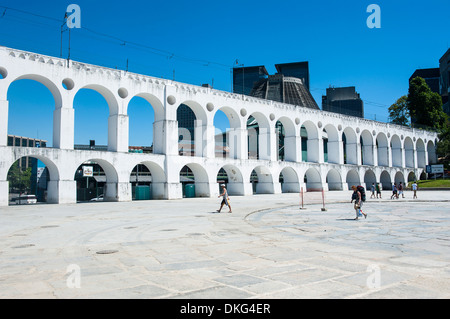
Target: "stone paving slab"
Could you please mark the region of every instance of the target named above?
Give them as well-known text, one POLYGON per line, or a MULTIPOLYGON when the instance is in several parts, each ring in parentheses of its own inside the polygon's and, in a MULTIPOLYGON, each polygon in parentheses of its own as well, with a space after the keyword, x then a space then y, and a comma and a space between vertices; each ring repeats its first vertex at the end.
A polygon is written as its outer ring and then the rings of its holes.
POLYGON ((233 298, 450 298, 450 191, 436 191, 418 194, 425 199, 413 200, 407 191, 406 199, 390 200, 388 192, 383 193, 384 200, 368 199, 364 210, 369 214, 367 219, 354 220, 354 211, 350 202, 351 192, 326 192, 326 212, 322 211, 321 193, 305 193, 305 209, 299 210, 299 194, 259 195, 232 198, 233 213, 214 213, 220 203, 217 199, 205 198, 117 203, 91 203, 85 204, 14 206, 0 208, 0 298, 197 298, 202 299, 233 298))

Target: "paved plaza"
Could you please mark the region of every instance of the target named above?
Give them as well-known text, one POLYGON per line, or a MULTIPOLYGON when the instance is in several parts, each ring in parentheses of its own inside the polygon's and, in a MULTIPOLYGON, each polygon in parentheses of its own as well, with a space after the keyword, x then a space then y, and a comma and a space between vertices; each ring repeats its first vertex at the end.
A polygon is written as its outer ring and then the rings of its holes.
POLYGON ((364 209, 368 215, 367 219, 353 220, 355 213, 350 203, 351 191, 326 192, 326 211, 322 211, 321 193, 307 193, 304 197, 305 209, 300 210, 300 194, 259 195, 231 198, 233 213, 217 213, 221 198, 198 198, 174 200, 91 203, 0 207, 0 298, 186 298, 190 299, 243 298, 450 298, 450 191, 422 191, 418 193, 419 199, 413 201, 411 192, 406 192, 406 199, 390 200, 390 192, 383 192, 383 200, 367 198, 364 209))

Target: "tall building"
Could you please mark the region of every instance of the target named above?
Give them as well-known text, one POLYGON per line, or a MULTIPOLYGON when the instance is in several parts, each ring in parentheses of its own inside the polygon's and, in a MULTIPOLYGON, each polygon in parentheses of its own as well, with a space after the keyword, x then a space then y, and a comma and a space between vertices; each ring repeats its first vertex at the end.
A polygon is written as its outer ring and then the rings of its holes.
POLYGON ((286 76, 282 74, 277 74, 273 75, 269 75, 267 79, 264 79, 256 83, 250 95, 256 97, 300 106, 315 109, 319 109, 318 106, 310 92, 304 84, 302 79, 286 76))
POLYGON ((245 67, 233 68, 233 92, 284 103, 317 109, 320 109, 309 91, 309 66, 308 62, 295 62, 293 63, 276 64, 277 73, 273 75, 269 74, 264 66, 245 67))
POLYGON ((280 64, 276 64, 275 66, 277 70, 278 73, 288 77, 292 77, 297 78, 302 80, 303 84, 308 90, 309 92, 310 88, 309 69, 309 64, 306 60, 305 62, 297 62, 280 64))
POLYGON ((357 93, 354 86, 350 87, 342 87, 338 88, 332 87, 326 89, 326 95, 322 97, 322 110, 332 112, 353 116, 364 118, 364 105, 359 93, 357 93))
POLYGON ((450 116, 450 103, 449 99, 450 87, 450 50, 449 48, 439 60, 439 74, 440 72, 439 80, 440 78, 439 84, 439 88, 440 94, 442 98, 443 104, 443 110, 450 116))
POLYGON ((243 67, 233 68, 233 93, 249 95, 255 83, 263 79, 267 78, 268 74, 267 70, 266 70, 265 66, 254 66, 250 67, 243 67))
POLYGON ((439 84, 440 80, 440 69, 438 68, 429 68, 425 69, 416 69, 409 79, 409 82, 417 76, 423 78, 431 90, 432 91, 436 93, 440 94, 439 84))

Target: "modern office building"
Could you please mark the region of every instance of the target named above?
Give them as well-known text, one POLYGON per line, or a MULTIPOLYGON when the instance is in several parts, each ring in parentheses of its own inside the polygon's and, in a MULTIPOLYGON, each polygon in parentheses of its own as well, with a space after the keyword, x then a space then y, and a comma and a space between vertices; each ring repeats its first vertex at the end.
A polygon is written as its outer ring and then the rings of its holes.
POLYGON ((425 69, 416 69, 409 79, 409 82, 417 76, 423 78, 431 90, 432 91, 436 93, 440 94, 439 84, 440 80, 440 69, 438 68, 429 68, 425 69))
POLYGON ((364 105, 359 93, 357 93, 354 86, 348 87, 338 87, 340 88, 331 87, 326 89, 326 95, 322 97, 322 110, 337 113, 353 116, 357 117, 364 118, 364 105))
POLYGON ((265 66, 253 66, 251 67, 243 67, 233 68, 233 93, 249 95, 253 88, 255 83, 263 79, 267 78, 268 74, 267 70, 266 70, 265 66))
POLYGON ((439 80, 440 78, 439 84, 440 94, 442 98, 443 104, 443 110, 450 116, 450 104, 449 100, 450 86, 450 50, 449 48, 439 60, 439 74, 440 72, 439 80))

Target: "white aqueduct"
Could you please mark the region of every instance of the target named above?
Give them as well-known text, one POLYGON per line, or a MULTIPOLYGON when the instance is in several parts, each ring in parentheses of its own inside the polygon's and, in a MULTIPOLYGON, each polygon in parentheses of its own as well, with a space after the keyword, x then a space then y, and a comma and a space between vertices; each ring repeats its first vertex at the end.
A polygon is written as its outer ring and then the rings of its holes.
POLYGON ((7 178, 8 170, 15 161, 25 156, 32 156, 44 162, 49 171, 50 179, 47 190, 47 201, 51 203, 76 203, 76 182, 73 176, 80 165, 89 160, 97 162, 103 169, 106 175, 105 199, 112 201, 130 201, 132 197, 130 173, 137 164, 145 164, 151 173, 153 198, 172 199, 182 198, 182 185, 180 181, 180 170, 186 165, 194 172, 196 196, 212 197, 218 194, 217 175, 222 167, 228 175, 228 190, 230 195, 250 195, 254 192, 249 178, 254 170, 258 177, 256 193, 300 192, 301 187, 305 190, 347 190, 351 185, 378 182, 389 188, 393 182, 405 182, 419 177, 427 164, 436 162, 435 146, 437 139, 436 133, 270 101, 133 73, 8 48, 0 46, 0 205, 8 205, 9 188, 7 178), (53 115, 53 139, 51 148, 7 146, 8 118, 8 88, 13 82, 22 79, 32 79, 45 85, 53 96, 55 103, 53 115), (109 107, 108 130, 108 151, 74 150, 74 113, 73 102, 76 94, 82 87, 97 91, 105 98, 109 107), (135 95, 146 99, 154 109, 153 138, 153 154, 128 153, 129 120, 127 113, 128 104, 135 95), (194 128, 195 156, 179 156, 177 108, 182 104, 189 106, 195 114, 197 120, 194 128), (230 151, 228 158, 215 158, 214 116, 219 109, 227 115, 230 125, 228 144, 230 151), (252 115, 259 123, 259 159, 249 159, 247 120, 252 115), (283 124, 285 131, 285 160, 278 160, 277 140, 274 127, 278 120, 283 124), (307 130, 307 161, 302 160, 300 131, 302 126, 307 130), (323 138, 325 133, 328 140, 328 158, 325 162, 323 138), (280 183, 280 173, 284 177, 280 183))

